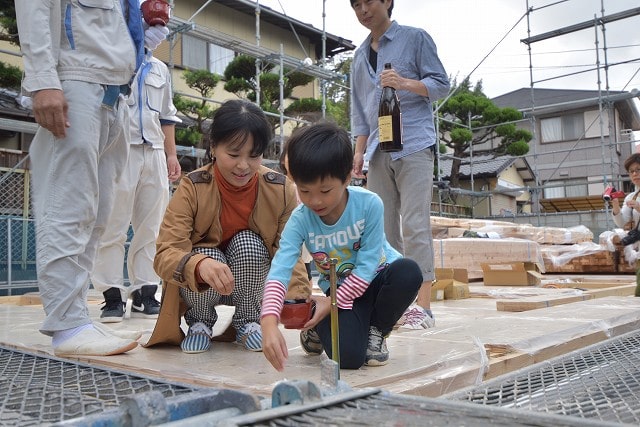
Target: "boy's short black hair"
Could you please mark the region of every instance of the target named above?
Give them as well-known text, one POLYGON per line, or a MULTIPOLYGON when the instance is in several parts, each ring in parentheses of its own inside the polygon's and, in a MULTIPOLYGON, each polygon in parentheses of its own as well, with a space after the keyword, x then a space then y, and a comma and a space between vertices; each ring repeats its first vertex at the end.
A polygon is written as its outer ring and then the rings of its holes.
POLYGON ((353 150, 350 138, 347 132, 332 122, 319 122, 312 125, 301 128, 295 131, 287 142, 287 153, 290 173, 296 183, 313 183, 320 179, 329 177, 336 178, 343 182, 350 180, 353 163, 353 150))
POLYGON ((220 142, 230 142, 242 146, 250 134, 253 138, 253 148, 251 154, 255 156, 263 155, 267 148, 272 138, 272 128, 263 111, 256 105, 246 100, 235 99, 224 102, 215 112, 210 130, 210 134, 211 148, 215 148, 220 142))
MULTIPOLYGON (((391 17, 393 8, 394 6, 394 1, 396 0, 392 0, 391 4, 388 10, 388 16, 391 17)), ((350 0, 350 3, 353 8, 353 2, 354 4, 355 0, 350 0)), ((384 2, 384 0, 379 0, 382 2, 384 2)))

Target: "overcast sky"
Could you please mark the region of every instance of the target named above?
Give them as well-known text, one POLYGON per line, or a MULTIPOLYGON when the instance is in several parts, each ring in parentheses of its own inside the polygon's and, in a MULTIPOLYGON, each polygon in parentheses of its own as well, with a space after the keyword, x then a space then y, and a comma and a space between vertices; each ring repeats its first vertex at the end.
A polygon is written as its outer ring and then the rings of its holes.
MULTIPOLYGON (((596 17, 606 16, 640 6, 639 0, 528 0, 478 0, 396 0, 392 18, 403 24, 424 28, 436 41, 439 55, 448 73, 460 80, 470 74, 472 82, 482 80, 485 93, 491 98, 523 87, 530 87, 532 79, 536 88, 563 88, 598 90, 598 72, 594 71, 576 74, 581 71, 595 68, 599 60, 601 67, 609 64, 609 72, 600 71, 601 90, 606 90, 608 84, 610 90, 629 90, 640 87, 640 16, 606 24, 605 34, 593 28, 531 44, 531 57, 527 45, 519 40, 571 25, 592 20, 596 17), (596 35, 600 51, 596 55, 596 35), (613 65, 625 61, 632 61, 624 65, 613 65), (527 17, 527 5, 532 11, 527 17), (529 63, 533 70, 531 78, 529 63)), ((369 33, 358 22, 348 0, 259 0, 260 4, 319 28, 323 29, 323 4, 326 15, 324 25, 327 32, 350 40, 358 46, 369 33)))

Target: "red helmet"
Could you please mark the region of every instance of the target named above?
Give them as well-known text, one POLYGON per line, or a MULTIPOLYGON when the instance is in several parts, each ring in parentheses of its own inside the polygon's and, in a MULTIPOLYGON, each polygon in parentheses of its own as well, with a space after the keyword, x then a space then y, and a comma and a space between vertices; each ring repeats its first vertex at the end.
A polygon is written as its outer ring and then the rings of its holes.
POLYGON ((171 6, 166 0, 145 0, 141 5, 141 9, 144 20, 150 26, 160 25, 165 26, 168 24, 170 18, 171 6))

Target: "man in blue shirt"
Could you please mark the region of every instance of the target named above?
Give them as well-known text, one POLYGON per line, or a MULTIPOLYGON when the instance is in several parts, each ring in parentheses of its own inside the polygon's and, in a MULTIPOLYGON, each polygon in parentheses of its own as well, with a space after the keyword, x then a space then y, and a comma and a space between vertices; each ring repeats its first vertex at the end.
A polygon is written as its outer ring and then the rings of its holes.
POLYGON ((419 264, 423 274, 423 282, 415 305, 408 309, 398 323, 401 328, 416 329, 434 327, 435 320, 430 310, 431 284, 434 278, 433 242, 430 223, 434 160, 435 151, 438 147, 433 120, 432 102, 445 96, 450 88, 448 77, 438 57, 435 44, 430 36, 422 29, 400 25, 390 19, 394 0, 349 0, 360 23, 371 32, 355 53, 352 68, 352 83, 353 101, 352 110, 353 126, 352 131, 356 138, 353 173, 360 176, 365 161, 370 161, 366 185, 383 199, 385 232, 392 246, 419 264), (383 86, 393 86, 397 91, 402 111, 403 137, 403 151, 383 154, 378 148, 378 105, 383 86), (392 69, 383 71, 384 63, 392 63, 392 69))

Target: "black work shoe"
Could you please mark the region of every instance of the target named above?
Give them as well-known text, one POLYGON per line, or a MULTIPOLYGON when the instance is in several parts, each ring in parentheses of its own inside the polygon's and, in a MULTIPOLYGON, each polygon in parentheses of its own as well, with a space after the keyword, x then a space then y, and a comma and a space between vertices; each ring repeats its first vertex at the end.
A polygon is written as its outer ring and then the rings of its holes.
POLYGON ((157 289, 157 285, 146 285, 139 290, 133 291, 132 296, 131 317, 146 318, 157 318, 160 310, 160 303, 155 298, 155 292, 157 289))
POLYGON ((120 322, 124 319, 125 313, 125 302, 122 301, 121 293, 119 288, 110 288, 103 293, 105 300, 104 305, 101 309, 102 313, 99 320, 103 323, 115 323, 120 322))
POLYGON ((323 350, 323 346, 319 336, 315 329, 312 328, 307 330, 302 330, 300 333, 300 342, 303 350, 308 354, 313 355, 317 355, 321 354, 323 350))

